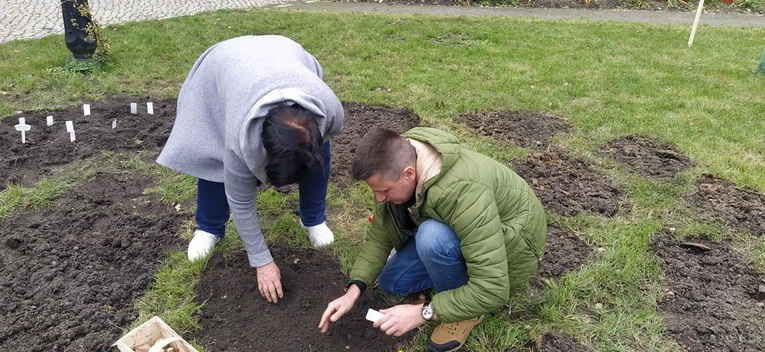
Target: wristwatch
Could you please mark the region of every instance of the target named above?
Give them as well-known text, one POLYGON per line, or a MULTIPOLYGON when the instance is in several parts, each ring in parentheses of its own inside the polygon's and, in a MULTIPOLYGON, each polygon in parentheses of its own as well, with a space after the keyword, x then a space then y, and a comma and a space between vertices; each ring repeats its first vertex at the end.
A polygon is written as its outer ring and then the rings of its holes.
POLYGON ((434 316, 434 311, 432 305, 430 301, 426 301, 423 306, 422 308, 422 312, 421 313, 423 318, 427 321, 432 321, 432 320, 434 316))

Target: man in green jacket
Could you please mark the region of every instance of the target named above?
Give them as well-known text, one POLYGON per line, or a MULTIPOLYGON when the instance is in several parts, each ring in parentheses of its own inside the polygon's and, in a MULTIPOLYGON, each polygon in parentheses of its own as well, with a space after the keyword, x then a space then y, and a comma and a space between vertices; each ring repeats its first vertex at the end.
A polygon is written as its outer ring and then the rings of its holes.
POLYGON ((381 289, 402 297, 434 287, 436 292, 431 301, 418 304, 403 304, 379 311, 384 315, 373 324, 389 335, 400 336, 428 321, 442 321, 429 338, 429 348, 433 351, 454 351, 462 346, 473 327, 482 321, 485 314, 497 310, 508 302, 511 295, 521 287, 536 273, 544 248, 547 230, 546 217, 543 207, 527 183, 509 168, 487 156, 462 148, 453 135, 436 129, 417 127, 402 135, 380 128, 373 128, 359 142, 352 166, 352 174, 355 180, 364 180, 372 190, 378 203, 364 243, 350 273, 351 281, 345 294, 329 303, 320 321, 319 330, 327 332, 330 322, 336 322, 351 309, 365 288, 377 281, 381 289))

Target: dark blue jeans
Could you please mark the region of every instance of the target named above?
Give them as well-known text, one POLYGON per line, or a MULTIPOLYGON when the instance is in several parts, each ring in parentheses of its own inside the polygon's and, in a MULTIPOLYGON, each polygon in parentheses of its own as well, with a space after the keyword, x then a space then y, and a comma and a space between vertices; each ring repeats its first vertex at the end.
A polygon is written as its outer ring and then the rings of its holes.
POLYGON ((460 248, 460 242, 454 231, 449 226, 434 220, 427 220, 420 224, 415 237, 411 239, 389 259, 378 278, 379 287, 387 292, 401 296, 407 296, 434 287, 439 292, 454 289, 467 284, 468 278, 466 264, 460 248))
MULTIPOLYGON (((215 235, 221 238, 225 236, 226 223, 229 218, 230 210, 225 193, 224 183, 221 183, 198 179, 197 208, 195 217, 198 229, 215 235)), ((308 177, 298 184, 299 188, 299 205, 301 221, 306 226, 312 226, 320 224, 326 220, 326 200, 330 171, 330 145, 327 141, 323 146, 324 166, 323 172, 308 177)))

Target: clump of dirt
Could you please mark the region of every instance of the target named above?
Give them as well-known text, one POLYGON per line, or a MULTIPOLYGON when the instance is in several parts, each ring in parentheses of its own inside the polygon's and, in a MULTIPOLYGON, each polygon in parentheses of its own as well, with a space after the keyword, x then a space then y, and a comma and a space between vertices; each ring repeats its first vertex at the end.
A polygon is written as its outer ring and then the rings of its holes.
POLYGON ((157 151, 166 141, 173 123, 176 109, 174 100, 153 101, 154 115, 147 114, 145 102, 152 101, 147 97, 137 98, 112 97, 106 101, 90 103, 90 116, 84 116, 82 107, 51 111, 47 110, 35 111, 4 118, 0 127, 0 154, 0 190, 4 189, 11 183, 26 186, 34 185, 42 178, 50 175, 53 168, 94 156, 103 151, 131 151, 146 150, 157 151), (25 117, 26 123, 32 127, 26 134, 26 143, 22 144, 20 132, 16 131, 14 127, 20 117, 25 117), (75 141, 71 143, 69 134, 66 130, 65 121, 72 121, 75 132, 75 141), (130 103, 136 103, 140 107, 135 115, 130 113, 130 103), (47 118, 50 114, 55 120, 53 126, 47 126, 47 118), (116 128, 111 127, 116 119, 116 128))
POLYGON ((284 296, 276 305, 268 302, 259 295, 254 269, 250 267, 245 256, 237 256, 227 259, 220 255, 212 257, 207 269, 203 274, 197 290, 197 299, 206 304, 202 309, 200 323, 203 329, 191 336, 207 349, 218 351, 333 351, 337 350, 356 351, 396 351, 398 344, 407 342, 413 334, 398 338, 389 337, 379 329, 375 329, 365 317, 368 308, 379 310, 395 305, 385 301, 371 289, 364 293, 354 308, 339 321, 331 325, 328 334, 321 334, 317 328, 320 319, 329 302, 342 295, 349 279, 341 271, 339 261, 326 251, 295 249, 282 244, 276 244, 270 248, 281 271, 284 296))
POLYGON ((612 141, 602 146, 599 152, 629 166, 633 170, 638 173, 645 176, 659 178, 670 178, 675 176, 679 172, 695 166, 695 163, 682 153, 676 150, 669 144, 649 138, 634 136, 628 136, 623 138, 612 141))
POLYGON ((566 216, 573 216, 582 212, 587 211, 606 216, 614 216, 621 210, 625 211, 628 209, 621 199, 623 192, 613 183, 590 169, 590 164, 585 160, 571 158, 561 151, 533 152, 526 160, 514 162, 514 169, 534 190, 537 196, 546 207, 566 216))
POLYGON ((717 221, 730 228, 740 231, 745 231, 755 236, 761 236, 765 231, 765 195, 754 190, 737 187, 731 183, 709 174, 703 174, 696 184, 696 191, 688 197, 688 202, 701 209, 703 219, 711 221, 717 221))
POLYGON ((569 124, 560 118, 551 115, 528 111, 482 111, 476 113, 460 115, 455 121, 466 125, 472 128, 479 134, 526 148, 541 149, 546 149, 550 138, 559 133, 564 133, 570 130, 569 124))
POLYGON ((353 102, 343 102, 345 114, 345 122, 343 132, 332 139, 331 143, 332 153, 330 182, 344 188, 353 181, 351 175, 351 164, 356 151, 356 144, 369 129, 374 126, 382 127, 398 133, 402 133, 418 125, 420 121, 419 117, 407 109, 400 109, 383 106, 375 106, 365 105, 353 102))
POLYGON ((569 233, 553 226, 548 226, 548 232, 546 242, 545 253, 539 267, 538 274, 541 278, 550 279, 557 279, 569 272, 575 271, 588 264, 593 255, 593 248, 575 234, 569 233))
POLYGON ((557 331, 551 331, 542 336, 539 346, 531 346, 533 352, 583 352, 590 351, 592 350, 578 343, 571 338, 557 331))
POLYGON ((669 233, 655 235, 652 239, 652 247, 665 273, 663 281, 665 286, 664 295, 658 303, 659 309, 667 328, 668 333, 675 339, 683 350, 694 351, 759 351, 765 343, 765 280, 759 277, 754 268, 736 251, 726 243, 715 243, 703 238, 692 238, 682 242, 672 239, 669 233))
MULTIPOLYGON (((153 273, 160 267, 166 251, 179 251, 185 243, 177 235, 177 230, 188 217, 144 194, 144 190, 153 181, 137 173, 100 173, 81 186, 68 192, 42 211, 21 211, 0 223, 0 308, 3 314, 0 330, 0 349, 7 351, 113 351, 110 347, 137 317, 134 305, 151 284, 153 273)), ((56 143, 49 143, 50 148, 57 148, 56 143)))

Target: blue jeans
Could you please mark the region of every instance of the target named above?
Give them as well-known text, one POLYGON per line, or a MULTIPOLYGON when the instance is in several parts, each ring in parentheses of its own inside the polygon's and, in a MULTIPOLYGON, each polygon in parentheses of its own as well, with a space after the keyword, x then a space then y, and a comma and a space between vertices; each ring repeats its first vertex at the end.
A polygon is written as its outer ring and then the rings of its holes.
POLYGON ((460 242, 455 233, 451 228, 444 224, 434 220, 427 220, 419 225, 415 237, 411 239, 389 259, 378 278, 379 287, 387 292, 401 296, 405 296, 434 287, 437 293, 457 288, 467 284, 468 278, 466 264, 461 251, 460 242))
MULTIPOLYGON (((226 224, 229 218, 230 210, 225 193, 224 183, 221 183, 198 179, 197 208, 195 217, 197 224, 197 228, 222 238, 225 234, 226 224)), ((301 221, 306 226, 313 226, 323 223, 326 219, 326 200, 330 171, 330 145, 328 141, 323 145, 324 167, 323 172, 308 177, 299 183, 299 205, 301 221)))

